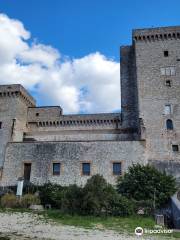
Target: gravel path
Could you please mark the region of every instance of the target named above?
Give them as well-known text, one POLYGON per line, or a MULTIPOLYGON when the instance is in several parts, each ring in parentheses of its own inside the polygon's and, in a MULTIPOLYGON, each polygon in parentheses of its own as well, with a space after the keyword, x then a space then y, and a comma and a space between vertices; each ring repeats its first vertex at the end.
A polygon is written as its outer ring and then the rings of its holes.
POLYGON ((119 234, 113 231, 109 230, 84 229, 71 226, 67 226, 54 223, 55 222, 48 221, 41 216, 35 214, 27 213, 0 213, 0 239, 4 240, 8 238, 3 238, 3 236, 10 236, 9 239, 14 240, 37 239, 36 240, 48 239, 51 240, 130 240, 145 239, 150 240, 148 239, 155 240, 159 238, 154 237, 149 237, 145 238, 133 236, 128 236, 123 234, 119 234))

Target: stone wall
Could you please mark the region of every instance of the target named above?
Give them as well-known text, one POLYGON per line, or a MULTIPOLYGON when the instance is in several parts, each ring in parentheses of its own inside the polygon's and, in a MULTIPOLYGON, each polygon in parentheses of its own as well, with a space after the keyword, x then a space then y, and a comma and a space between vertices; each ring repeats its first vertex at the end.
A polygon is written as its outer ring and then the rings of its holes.
POLYGON ((109 183, 115 184, 117 177, 113 175, 112 168, 112 162, 122 162, 122 172, 124 173, 130 164, 139 162, 145 165, 144 158, 144 141, 126 141, 122 142, 114 141, 90 141, 88 142, 47 142, 25 143, 9 143, 6 152, 6 160, 4 166, 3 175, 1 185, 15 185, 19 177, 23 176, 23 169, 24 163, 32 163, 31 181, 35 184, 42 184, 49 181, 63 185, 67 185, 75 183, 79 185, 85 184, 89 176, 82 176, 81 167, 82 162, 91 162, 91 175, 96 174, 101 174, 109 183), (60 162, 62 169, 60 176, 52 176, 52 162, 60 162))

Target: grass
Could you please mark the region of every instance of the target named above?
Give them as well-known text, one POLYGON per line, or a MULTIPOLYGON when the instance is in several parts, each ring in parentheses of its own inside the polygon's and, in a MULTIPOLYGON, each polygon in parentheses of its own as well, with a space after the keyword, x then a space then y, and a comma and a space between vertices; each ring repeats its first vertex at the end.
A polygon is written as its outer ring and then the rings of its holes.
MULTIPOLYGON (((46 210, 43 212, 34 212, 38 214, 42 217, 42 215, 44 216, 44 220, 53 220, 54 222, 66 225, 85 228, 86 229, 94 229, 105 230, 105 229, 117 231, 119 233, 123 233, 134 236, 134 232, 135 228, 139 226, 143 228, 150 229, 154 229, 155 225, 155 221, 152 217, 144 216, 138 216, 138 215, 126 217, 101 217, 89 216, 67 215, 63 214, 58 210, 54 210, 50 209, 52 210, 46 210)), ((180 239, 180 232, 174 232, 171 234, 154 234, 150 236, 158 236, 158 239, 180 239)), ((35 213, 28 209, 0 209, 0 212, 22 212, 35 213)))
POLYGON ((109 229, 114 230, 120 232, 125 232, 123 231, 134 233, 134 229, 138 226, 149 228, 153 228, 155 224, 153 218, 149 217, 134 216, 128 217, 102 217, 86 216, 82 216, 74 215, 74 216, 62 214, 60 211, 56 210, 47 210, 45 216, 55 221, 65 225, 69 225, 86 228, 90 228, 109 229))
MULTIPOLYGON (((155 222, 153 218, 152 217, 144 216, 138 216, 138 215, 126 217, 102 217, 86 216, 82 216, 74 215, 74 216, 62 214, 60 211, 56 210, 47 210, 45 213, 45 217, 50 219, 58 223, 65 224, 63 225, 68 225, 90 229, 94 229, 94 228, 102 230, 107 229, 116 231, 120 233, 124 233, 130 235, 134 235, 134 232, 135 228, 139 226, 143 228, 150 229, 154 229, 155 227, 155 222)), ((171 234, 154 234, 155 236, 159 236, 159 239, 180 239, 180 232, 174 232, 171 234)))

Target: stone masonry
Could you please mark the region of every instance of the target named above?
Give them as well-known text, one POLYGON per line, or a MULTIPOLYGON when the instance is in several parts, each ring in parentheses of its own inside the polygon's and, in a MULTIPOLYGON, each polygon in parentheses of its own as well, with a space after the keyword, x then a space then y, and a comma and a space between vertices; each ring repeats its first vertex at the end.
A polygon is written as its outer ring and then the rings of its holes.
POLYGON ((152 164, 159 169, 174 175, 180 182, 180 58, 180 27, 169 27, 132 30, 132 46, 121 46, 121 113, 63 115, 63 110, 60 106, 37 107, 35 101, 21 85, 0 85, 0 167, 1 171, 0 186, 16 185, 18 177, 25 177, 26 165, 30 164, 29 181, 35 184, 42 184, 49 181, 63 185, 76 184, 83 185, 90 176, 97 173, 103 175, 108 182, 115 184, 117 177, 125 172, 132 163, 152 164), (82 167, 84 163, 88 163, 90 167, 89 175, 84 174, 82 167), (60 163, 60 172, 55 175, 53 166, 60 163), (114 170, 116 163, 120 164, 121 170, 118 175, 114 170))

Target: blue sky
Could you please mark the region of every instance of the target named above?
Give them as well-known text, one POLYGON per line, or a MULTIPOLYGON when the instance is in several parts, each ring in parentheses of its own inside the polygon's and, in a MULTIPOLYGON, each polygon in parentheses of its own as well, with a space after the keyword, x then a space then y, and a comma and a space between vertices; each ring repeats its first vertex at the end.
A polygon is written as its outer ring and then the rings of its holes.
POLYGON ((18 19, 23 22, 27 29, 30 29, 33 37, 39 39, 42 43, 52 45, 56 48, 59 48, 63 54, 74 57, 81 57, 95 51, 99 51, 103 54, 110 57, 115 57, 118 61, 119 55, 119 45, 130 44, 131 40, 131 30, 134 28, 139 28, 155 26, 178 25, 180 24, 180 0, 174 0, 169 1, 165 0, 153 0, 149 1, 145 0, 128 0, 124 1, 118 0, 31 0, 27 1, 23 0, 0 0, 0 11, 5 13, 10 17, 18 19))
POLYGON ((160 26, 180 25, 180 1, 176 0, 167 1, 157 0, 146 1, 140 0, 136 1, 106 0, 29 0, 0 0, 0 32, 1 36, 0 43, 0 53, 3 58, 0 62, 0 69, 1 73, 0 80, 0 84, 21 83, 26 87, 37 100, 37 105, 61 105, 67 113, 87 112, 100 112, 119 111, 120 105, 119 46, 124 45, 131 44, 131 31, 135 28, 155 27, 160 26))

